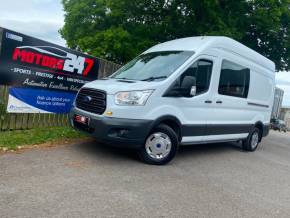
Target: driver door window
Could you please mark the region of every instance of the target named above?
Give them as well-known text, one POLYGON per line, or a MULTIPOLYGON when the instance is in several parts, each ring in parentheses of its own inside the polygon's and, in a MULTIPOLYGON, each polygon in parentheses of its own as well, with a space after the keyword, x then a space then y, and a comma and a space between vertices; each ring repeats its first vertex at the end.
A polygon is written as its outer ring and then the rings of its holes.
POLYGON ((212 61, 206 60, 199 60, 192 65, 182 74, 181 79, 182 79, 186 76, 191 76, 195 78, 196 82, 196 95, 198 95, 204 93, 209 89, 211 74, 213 65, 212 61))
POLYGON ((193 97, 191 96, 190 95, 190 88, 186 93, 179 93, 179 95, 173 90, 178 90, 185 78, 192 77, 196 84, 196 95, 199 95, 208 91, 209 88, 211 75, 213 66, 213 62, 208 60, 202 59, 194 63, 186 70, 184 72, 180 77, 175 83, 170 91, 167 96, 172 96, 178 97, 176 96, 185 97, 193 97))

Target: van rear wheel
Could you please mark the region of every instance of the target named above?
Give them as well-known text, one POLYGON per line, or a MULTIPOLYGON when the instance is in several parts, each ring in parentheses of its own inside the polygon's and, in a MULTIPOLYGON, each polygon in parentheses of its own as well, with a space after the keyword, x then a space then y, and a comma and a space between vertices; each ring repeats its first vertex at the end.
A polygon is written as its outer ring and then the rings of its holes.
POLYGON ((260 140, 260 134, 261 134, 259 129, 258 128, 254 128, 254 129, 249 135, 243 142, 242 146, 243 150, 247 151, 251 151, 252 152, 256 150, 259 144, 260 140))
POLYGON ((155 128, 154 129, 148 136, 146 139, 145 143, 142 147, 138 152, 139 156, 145 163, 157 165, 163 165, 169 162, 173 159, 176 154, 178 147, 178 138, 176 134, 173 129, 163 123, 155 128))

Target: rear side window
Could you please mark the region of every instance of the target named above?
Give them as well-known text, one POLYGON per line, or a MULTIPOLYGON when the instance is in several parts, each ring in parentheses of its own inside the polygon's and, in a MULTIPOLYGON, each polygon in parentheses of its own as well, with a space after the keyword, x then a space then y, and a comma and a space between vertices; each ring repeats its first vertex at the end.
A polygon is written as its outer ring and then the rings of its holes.
POLYGON ((219 94, 224 95, 232 96, 236 97, 247 98, 248 94, 250 78, 250 69, 223 59, 220 78, 218 92, 219 94))

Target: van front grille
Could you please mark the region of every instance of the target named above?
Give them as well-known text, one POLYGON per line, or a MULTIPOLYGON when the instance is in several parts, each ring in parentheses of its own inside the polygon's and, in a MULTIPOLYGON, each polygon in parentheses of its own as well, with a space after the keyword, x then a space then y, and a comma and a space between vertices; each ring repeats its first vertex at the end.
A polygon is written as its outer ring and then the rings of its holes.
POLYGON ((103 114, 106 108, 106 92, 99 90, 87 88, 82 88, 79 92, 76 98, 76 107, 83 110, 97 114, 103 114))

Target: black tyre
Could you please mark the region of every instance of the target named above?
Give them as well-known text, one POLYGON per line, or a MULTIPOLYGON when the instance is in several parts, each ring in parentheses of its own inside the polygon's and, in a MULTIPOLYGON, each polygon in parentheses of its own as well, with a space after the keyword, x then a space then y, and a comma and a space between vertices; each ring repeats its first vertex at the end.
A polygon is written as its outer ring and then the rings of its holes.
POLYGON ((138 151, 139 157, 146 163, 156 165, 162 165, 166 164, 172 160, 176 154, 178 147, 179 144, 177 135, 172 128, 164 124, 162 124, 153 129, 153 130, 148 136, 146 139, 144 146, 138 151))
POLYGON ((242 146, 243 150, 252 152, 256 150, 258 146, 260 141, 261 133, 259 129, 258 128, 254 128, 252 132, 251 132, 247 138, 247 139, 244 140, 242 146))

